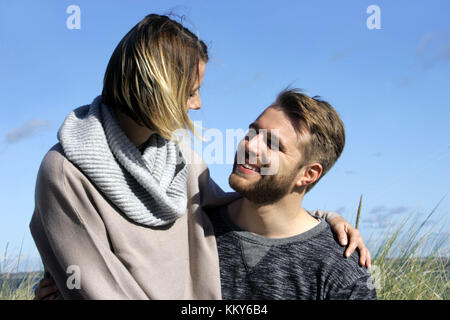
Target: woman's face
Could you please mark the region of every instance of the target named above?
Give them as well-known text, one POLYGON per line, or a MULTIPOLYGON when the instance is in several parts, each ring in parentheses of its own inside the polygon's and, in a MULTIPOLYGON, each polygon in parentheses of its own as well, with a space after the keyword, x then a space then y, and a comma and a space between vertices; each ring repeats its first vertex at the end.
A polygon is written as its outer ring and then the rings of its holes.
POLYGON ((202 105, 199 91, 201 84, 202 84, 206 66, 206 63, 200 59, 199 63, 199 67, 198 65, 199 73, 198 71, 199 76, 196 81, 196 82, 188 99, 187 104, 188 110, 196 110, 200 109, 202 105))

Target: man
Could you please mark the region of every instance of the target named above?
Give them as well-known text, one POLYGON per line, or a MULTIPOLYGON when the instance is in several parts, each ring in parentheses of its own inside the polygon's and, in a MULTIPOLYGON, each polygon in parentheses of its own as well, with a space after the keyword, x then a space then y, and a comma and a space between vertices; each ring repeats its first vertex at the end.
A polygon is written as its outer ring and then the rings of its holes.
POLYGON ((326 102, 303 94, 295 90, 288 90, 281 93, 275 102, 270 106, 249 126, 250 132, 240 144, 237 155, 244 155, 242 162, 237 157, 229 181, 231 187, 244 197, 210 214, 215 231, 219 255, 222 293, 223 299, 377 299, 369 272, 358 265, 357 257, 344 258, 344 248, 335 240, 328 224, 311 216, 302 206, 304 196, 334 164, 342 152, 345 142, 344 126, 336 111, 326 102), (263 174, 272 168, 272 174, 263 174))

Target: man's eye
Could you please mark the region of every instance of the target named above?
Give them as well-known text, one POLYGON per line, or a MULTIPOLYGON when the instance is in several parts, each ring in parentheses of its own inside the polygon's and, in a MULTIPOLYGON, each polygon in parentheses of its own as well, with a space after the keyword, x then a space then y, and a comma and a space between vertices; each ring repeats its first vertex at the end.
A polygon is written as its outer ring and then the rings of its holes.
POLYGON ((248 141, 252 139, 258 134, 257 130, 253 129, 254 128, 249 128, 249 129, 245 136, 245 140, 248 141))
POLYGON ((280 151, 280 149, 279 144, 277 140, 270 140, 270 138, 267 142, 267 144, 269 147, 271 149, 275 151, 280 151))

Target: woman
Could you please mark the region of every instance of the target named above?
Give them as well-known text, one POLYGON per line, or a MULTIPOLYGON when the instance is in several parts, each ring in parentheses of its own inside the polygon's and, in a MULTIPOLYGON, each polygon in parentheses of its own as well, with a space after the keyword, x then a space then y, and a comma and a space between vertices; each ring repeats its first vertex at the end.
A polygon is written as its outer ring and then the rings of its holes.
MULTIPOLYGON (((208 57, 206 45, 187 29, 165 16, 151 14, 138 23, 118 44, 107 66, 102 94, 89 105, 78 108, 68 115, 58 133, 59 142, 46 154, 39 171, 36 187, 36 205, 30 228, 46 270, 53 278, 64 299, 221 299, 217 249, 211 224, 204 212, 206 208, 227 204, 239 196, 234 193, 224 193, 210 178, 206 164, 183 142, 176 143, 170 139, 173 132, 181 127, 194 130, 187 111, 200 109, 201 102, 198 90, 202 82, 208 57)), ((358 232, 335 213, 314 213, 325 216, 340 238, 350 238, 349 252, 359 247, 362 264, 370 264, 370 257, 358 232)), ((48 279, 39 286, 38 299, 49 293, 48 279)))

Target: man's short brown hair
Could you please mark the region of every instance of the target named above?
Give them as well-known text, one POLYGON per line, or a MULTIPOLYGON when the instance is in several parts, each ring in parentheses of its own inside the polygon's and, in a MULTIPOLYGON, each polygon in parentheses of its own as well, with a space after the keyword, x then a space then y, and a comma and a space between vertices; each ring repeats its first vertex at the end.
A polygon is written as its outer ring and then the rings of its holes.
POLYGON ((316 96, 312 97, 302 93, 300 89, 286 89, 278 95, 276 102, 274 107, 283 111, 288 117, 291 123, 297 132, 301 137, 309 137, 305 140, 303 140, 301 146, 304 156, 301 166, 316 162, 320 163, 323 169, 322 173, 318 180, 306 187, 306 193, 327 173, 337 160, 342 153, 345 143, 345 134, 344 125, 337 112, 329 103, 316 96))

